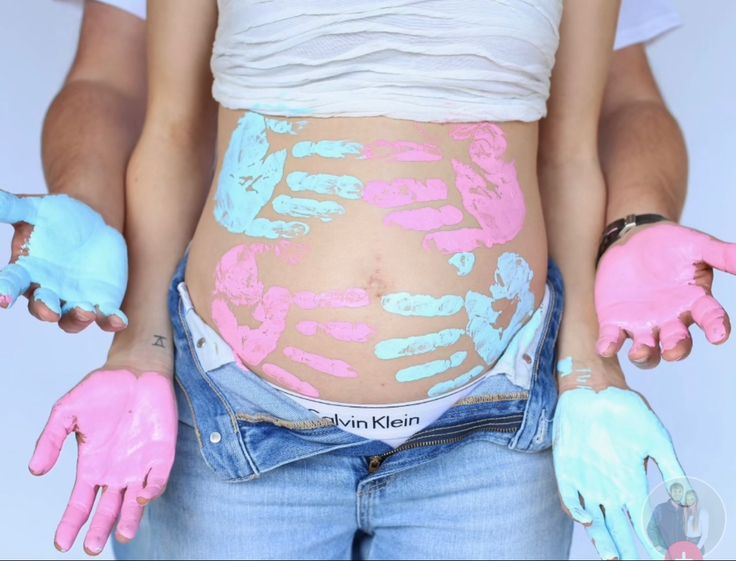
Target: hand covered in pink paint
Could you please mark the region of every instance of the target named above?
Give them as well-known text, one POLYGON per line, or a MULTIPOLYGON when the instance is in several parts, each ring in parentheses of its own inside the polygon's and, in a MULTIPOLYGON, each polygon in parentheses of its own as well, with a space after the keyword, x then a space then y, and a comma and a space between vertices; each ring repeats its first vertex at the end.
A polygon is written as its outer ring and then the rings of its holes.
POLYGON ((64 441, 69 434, 76 433, 78 445, 77 477, 68 505, 56 532, 55 545, 60 551, 69 551, 92 510, 98 489, 104 491, 84 542, 85 551, 93 556, 101 552, 118 518, 117 539, 125 543, 135 538, 143 513, 144 505, 160 496, 165 489, 174 459, 178 422, 176 402, 171 378, 156 372, 133 373, 129 370, 99 370, 90 374, 54 405, 49 419, 37 443, 29 468, 34 475, 44 475, 52 469, 59 456, 64 441))
POLYGON ((596 279, 595 298, 600 327, 597 349, 602 356, 613 356, 619 351, 627 337, 632 337, 633 344, 629 354, 629 359, 643 367, 654 367, 659 361, 660 355, 667 360, 680 360, 689 354, 692 344, 688 326, 694 322, 700 326, 711 343, 720 344, 728 338, 730 330, 729 317, 711 293, 714 268, 736 274, 736 245, 720 241, 704 233, 671 223, 646 227, 634 232, 624 242, 609 249, 601 258, 596 279))

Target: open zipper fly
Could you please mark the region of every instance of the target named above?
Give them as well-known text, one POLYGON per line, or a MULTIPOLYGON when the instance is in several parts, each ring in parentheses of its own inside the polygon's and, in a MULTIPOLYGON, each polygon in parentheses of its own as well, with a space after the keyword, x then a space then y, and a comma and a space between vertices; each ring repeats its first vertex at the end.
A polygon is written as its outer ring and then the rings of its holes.
POLYGON ((368 465, 368 472, 372 474, 376 472, 387 458, 399 452, 420 447, 449 444, 461 441, 477 431, 486 431, 508 433, 518 431, 518 426, 512 427, 497 427, 491 428, 485 426, 473 429, 458 436, 427 441, 421 441, 407 442, 388 452, 370 457, 368 465))

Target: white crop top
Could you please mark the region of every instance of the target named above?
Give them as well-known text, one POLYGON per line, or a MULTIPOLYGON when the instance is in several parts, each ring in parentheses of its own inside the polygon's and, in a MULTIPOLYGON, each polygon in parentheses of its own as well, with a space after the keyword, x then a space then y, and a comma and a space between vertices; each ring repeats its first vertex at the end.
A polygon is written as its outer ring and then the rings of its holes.
POLYGON ((256 111, 283 116, 381 116, 427 122, 536 121, 544 116, 558 41, 563 0, 218 0, 219 18, 211 63, 214 78, 213 95, 225 108, 256 111))

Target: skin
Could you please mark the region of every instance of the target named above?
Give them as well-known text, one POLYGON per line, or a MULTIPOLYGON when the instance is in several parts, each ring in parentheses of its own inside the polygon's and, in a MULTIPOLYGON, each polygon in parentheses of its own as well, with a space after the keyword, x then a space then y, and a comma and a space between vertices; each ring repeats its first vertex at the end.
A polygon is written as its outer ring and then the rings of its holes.
POLYGON ((109 318, 111 325, 125 326, 128 320, 119 308, 124 295, 127 281, 127 255, 125 242, 118 231, 106 225, 100 215, 83 203, 65 195, 20 198, 0 191, 0 221, 15 224, 22 222, 33 225, 34 229, 20 256, 0 273, 0 307, 8 307, 33 284, 37 286, 33 294, 34 301, 41 302, 58 316, 74 309, 82 309, 91 314, 99 314, 109 318))
MULTIPOLYGON (((657 86, 643 45, 635 45, 615 52, 610 66, 600 123, 600 154, 607 185, 606 223, 612 222, 629 214, 658 213, 676 223, 680 218, 687 191, 687 154, 683 136, 676 121, 669 111, 657 86)), ((635 302, 631 299, 619 301, 620 314, 608 315, 608 323, 601 322, 599 352, 603 357, 615 356, 629 336, 635 340, 627 356, 640 368, 654 368, 662 358, 669 361, 686 359, 692 348, 692 340, 686 328, 692 323, 692 298, 670 298, 670 304, 683 312, 679 317, 670 317, 666 333, 670 341, 661 341, 657 329, 645 331, 646 337, 633 338, 634 330, 619 332, 611 323, 644 325, 653 319, 634 311, 635 302), (672 329, 676 326, 676 343, 672 346, 672 329)), ((630 275, 632 271, 641 271, 632 281, 644 285, 652 280, 647 265, 650 256, 658 254, 662 248, 650 246, 645 254, 640 251, 648 241, 645 232, 654 226, 645 225, 634 228, 608 250, 624 248, 618 255, 624 258, 608 262, 602 284, 609 283, 605 275, 630 275), (638 243, 629 245, 628 241, 638 239, 638 243)), ((694 260, 690 263, 680 260, 661 260, 657 266, 664 276, 676 277, 684 267, 695 267, 694 285, 710 296, 714 270, 713 264, 692 253, 693 240, 704 237, 699 231, 676 225, 683 248, 694 260)), ((726 338, 714 337, 712 331, 705 336, 713 343, 722 343, 726 338)), ((727 338, 730 329, 727 316, 721 313, 724 317, 721 330, 725 330, 727 338)), ((714 245, 717 239, 703 244, 714 245)), ((724 247, 724 252, 733 251, 724 247)))
POLYGON ((156 372, 134 373, 128 370, 111 370, 101 369, 90 374, 54 405, 49 420, 38 441, 28 468, 33 475, 40 476, 50 472, 57 460, 66 437, 72 433, 76 434, 78 446, 77 478, 68 505, 56 532, 55 545, 59 551, 69 551, 92 511, 98 490, 102 489, 101 498, 84 542, 84 550, 92 556, 101 552, 116 522, 118 539, 129 542, 136 534, 143 514, 143 506, 163 494, 174 459, 178 421, 175 394, 168 378, 156 372), (113 391, 116 399, 109 399, 113 391))
MULTIPOLYGON (((53 194, 66 194, 87 205, 102 216, 110 227, 122 232, 124 223, 124 185, 125 169, 132 149, 140 134, 145 106, 145 23, 133 16, 104 4, 87 0, 77 53, 63 87, 50 106, 44 123, 42 149, 43 165, 49 192, 53 194)), ((56 308, 54 297, 42 290, 39 298, 36 292, 39 288, 53 290, 34 281, 24 295, 29 299, 29 312, 39 320, 57 323, 61 329, 69 333, 77 333, 96 321, 102 330, 116 332, 126 327, 120 316, 97 313, 89 300, 77 306, 56 308)), ((55 239, 62 237, 66 228, 64 223, 35 225, 25 221, 15 222, 10 263, 16 263, 24 254, 35 229, 41 227, 40 237, 55 239)), ((52 269, 51 273, 58 278, 63 272, 52 269)))
POLYGON ((680 350, 693 347, 688 327, 692 322, 698 325, 712 344, 724 343, 730 333, 730 322, 727 314, 710 292, 714 268, 736 275, 736 244, 725 243, 703 233, 669 223, 653 225, 606 252, 599 265, 596 282, 596 305, 601 326, 597 350, 603 355, 611 355, 617 352, 627 337, 634 339, 629 359, 643 361, 642 366, 654 366, 656 362, 640 358, 645 356, 643 349, 660 349, 663 356, 676 356, 680 350))
MULTIPOLYGON (((160 45, 152 49, 152 62, 161 61, 150 75, 160 84, 152 97, 146 147, 135 166, 131 191, 137 195, 153 187, 153 201, 169 205, 175 199, 180 207, 171 209, 171 215, 178 211, 182 221, 174 228, 165 220, 161 231, 146 238, 153 230, 145 227, 130 248, 136 264, 132 272, 128 299, 124 308, 140 329, 127 331, 124 337, 117 337, 110 355, 125 363, 150 363, 170 371, 171 365, 170 345, 153 348, 151 341, 171 340, 160 333, 168 333, 161 304, 165 299, 165 286, 173 268, 167 257, 174 254, 186 243, 178 233, 187 234, 187 226, 193 223, 195 197, 162 197, 160 191, 166 188, 177 194, 195 192, 209 169, 208 151, 202 148, 211 132, 211 112, 204 108, 210 106, 201 86, 207 82, 207 76, 188 65, 193 61, 201 68, 207 65, 197 55, 198 49, 211 40, 211 34, 203 41, 198 33, 185 39, 164 31, 163 21, 169 21, 170 29, 211 29, 214 20, 207 2, 189 2, 185 12, 168 0, 160 0, 152 8, 151 18, 160 45), (156 157, 164 156, 166 145, 175 148, 178 164, 170 169, 183 171, 178 174, 169 170, 164 174, 157 164, 156 157), (166 239, 168 252, 160 251, 160 239, 166 239), (194 92, 193 96, 179 95, 183 92, 194 92), (182 105, 171 104, 171 99, 182 105), (150 269, 151 275, 143 274, 150 269)), ((161 217, 150 212, 154 205, 142 205, 140 196, 134 196, 134 202, 129 204, 128 211, 135 210, 138 217, 149 217, 151 222, 160 221, 161 217)), ((552 165, 541 169, 549 177, 564 177, 564 172, 551 156, 552 165)), ((335 189, 353 195, 356 188, 343 182, 336 184, 335 189)), ((588 157, 567 162, 573 167, 582 167, 588 157)), ((601 379, 616 377, 610 373, 616 369, 609 366, 601 379)), ((132 74, 119 71, 122 65, 106 65, 116 69, 116 74, 124 76, 132 74)), ((550 150, 550 156, 564 155, 566 150, 550 150)), ((576 342, 575 330, 563 329, 572 335, 567 340, 576 342)), ((139 41, 127 41, 125 46, 143 44, 139 41)), ((134 121, 127 119, 121 129, 134 121)), ((125 61, 136 60, 127 54, 125 61)), ((567 150, 567 154, 577 155, 574 150, 567 150)), ((601 361, 610 366, 611 361, 601 361)), ((487 268, 488 264, 476 264, 487 268)), ((105 143, 96 142, 95 147, 105 143)))
POLYGON ((511 123, 502 126, 412 123, 384 118, 291 119, 272 117, 269 121, 290 121, 284 130, 299 130, 297 135, 274 133, 267 117, 221 109, 219 151, 222 155, 209 200, 191 247, 187 283, 197 310, 237 351, 245 367, 273 379, 262 367, 268 363, 291 390, 297 385, 325 399, 344 402, 387 403, 417 400, 478 376, 478 368, 492 366, 504 344, 525 322, 541 299, 546 264, 544 246, 536 240, 541 232, 541 216, 530 164, 532 142, 521 143, 535 127, 511 123), (284 193, 315 201, 339 203, 346 211, 327 222, 316 216, 293 218, 305 225, 297 236, 269 239, 252 230, 250 224, 281 218, 272 206, 284 193), (442 250, 424 240, 438 230, 473 243, 474 266, 462 278, 448 259, 456 253, 442 250), (323 324, 329 321, 367 325, 372 332, 369 346, 339 339, 327 330, 306 338, 296 326, 308 322, 323 324), (361 290, 366 294, 366 306, 357 308, 331 306, 330 311, 304 306, 297 295, 361 290), (528 263, 529 273, 513 291, 504 292, 497 284, 515 279, 506 264, 495 281, 492 273, 501 266, 500 256, 514 253, 528 263), (325 146, 361 146, 352 153, 292 157, 293 147, 329 141, 325 146), (465 176, 470 170, 483 189, 465 192, 456 186, 458 173, 452 162, 462 162, 465 176), (269 248, 284 242, 299 245, 303 258, 290 262, 269 248), (381 158, 394 162, 389 166, 370 165, 364 147, 382 146, 381 158), (431 221, 437 211, 462 215, 462 222, 447 224, 431 221), (520 214, 509 230, 492 222, 496 215, 520 214), (440 159, 417 156, 428 151, 412 145, 411 138, 421 138, 440 159), (478 307, 493 307, 492 320, 474 319, 478 307), (254 355, 248 348, 267 335, 270 342, 254 355), (239 264, 223 266, 230 252, 240 252, 239 264), (258 287, 256 297, 240 298, 244 286, 258 287), (273 156, 284 153, 288 155, 274 167, 273 156), (234 210, 239 201, 248 206, 247 213, 234 210), (483 226, 500 236, 496 239, 487 238, 483 226), (324 376, 328 369, 352 375, 324 376), (367 245, 365 231, 379 238, 367 245), (539 219, 524 222, 524 212, 539 219), (454 355, 467 357, 463 362, 449 359, 454 355), (294 356, 320 358, 307 362, 294 356), (516 210, 523 191, 522 210, 516 210), (427 274, 418 279, 417 269, 427 274), (222 279, 233 287, 224 289, 222 279))

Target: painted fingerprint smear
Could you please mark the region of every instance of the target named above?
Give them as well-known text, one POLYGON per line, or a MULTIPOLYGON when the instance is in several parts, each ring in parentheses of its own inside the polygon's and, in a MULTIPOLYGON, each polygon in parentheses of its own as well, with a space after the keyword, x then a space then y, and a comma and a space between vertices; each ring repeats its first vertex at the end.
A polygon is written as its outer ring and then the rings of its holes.
POLYGON ((374 336, 375 332, 373 328, 364 323, 358 323, 333 321, 322 323, 315 321, 300 321, 295 328, 301 333, 308 336, 313 336, 319 333, 324 333, 337 340, 347 342, 355 342, 364 343, 374 336))
POLYGON ((214 215, 217 222, 231 232, 244 234, 253 237, 272 239, 300 237, 308 233, 309 225, 298 221, 274 221, 257 217, 272 198, 276 187, 282 179, 287 151, 282 150, 269 154, 266 119, 255 112, 248 112, 239 121, 224 157, 216 194, 214 215))
POLYGON ((469 155, 476 168, 453 158, 452 163, 456 176, 456 187, 460 193, 465 209, 477 222, 480 228, 465 228, 431 233, 425 237, 424 244, 425 249, 435 249, 447 254, 466 253, 480 247, 491 247, 511 241, 516 237, 523 227, 526 209, 514 162, 504 161, 507 144, 502 128, 489 123, 457 126, 450 133, 454 140, 471 140, 469 155))
POLYGON ((292 347, 285 347, 283 351, 285 356, 296 362, 306 365, 320 372, 341 378, 358 378, 358 372, 350 365, 344 361, 336 359, 332 359, 296 348, 292 347))
POLYGON ((446 295, 439 297, 420 294, 413 294, 404 292, 385 295, 381 301, 383 307, 387 312, 404 316, 418 316, 427 317, 450 316, 455 314, 464 308, 464 298, 456 295, 446 295))
POLYGON ((531 283, 534 275, 528 263, 518 254, 508 252, 499 256, 495 278, 495 282, 489 289, 488 295, 472 291, 466 292, 465 307, 468 317, 467 332, 473 340, 477 352, 487 364, 494 364, 508 345, 510 340, 527 319, 533 314, 535 299, 531 289, 531 283), (503 300, 517 304, 512 317, 505 329, 495 326, 501 314, 494 309, 494 303, 503 300))

